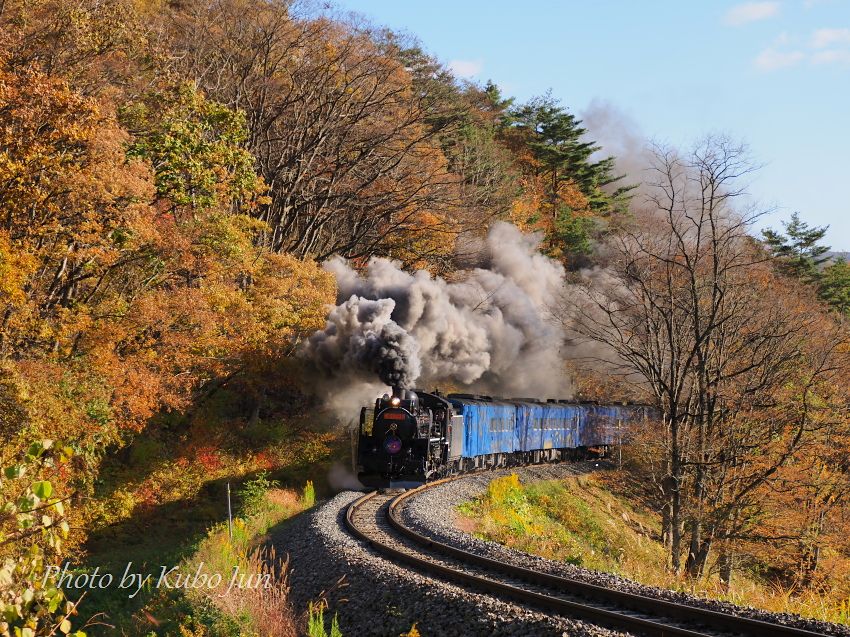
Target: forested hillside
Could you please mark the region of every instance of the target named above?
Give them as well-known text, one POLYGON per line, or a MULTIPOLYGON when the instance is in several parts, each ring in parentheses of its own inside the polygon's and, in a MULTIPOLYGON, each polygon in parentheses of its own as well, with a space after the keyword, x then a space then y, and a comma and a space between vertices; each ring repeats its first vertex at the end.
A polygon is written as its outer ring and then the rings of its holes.
MULTIPOLYGON (((568 108, 549 94, 519 104, 490 82, 482 86, 457 79, 415 41, 381 28, 281 0, 4 0, 0 6, 0 465, 7 468, 2 486, 6 508, 0 521, 2 606, 14 607, 20 590, 33 589, 27 603, 43 617, 28 635, 49 635, 46 617, 63 615, 53 593, 32 586, 47 565, 68 556, 78 560, 139 530, 122 524, 191 500, 214 481, 290 469, 297 479, 325 474, 331 462, 347 453, 348 440, 321 408, 295 350, 323 325, 338 288, 321 263, 338 255, 360 269, 373 257, 389 257, 406 270, 422 269, 450 280, 474 261, 488 227, 497 219, 543 235, 541 248, 576 280, 609 267, 649 309, 655 284, 665 280, 696 309, 704 309, 709 251, 691 257, 674 222, 656 236, 682 244, 660 256, 634 228, 644 223, 633 176, 621 176, 568 108), (671 274, 670 263, 689 265, 671 274)), ((673 543, 672 566, 700 576, 710 543, 743 545, 748 556, 768 551, 782 581, 808 586, 821 582, 819 564, 844 565, 850 550, 840 529, 847 519, 847 389, 838 370, 846 368, 850 278, 843 262, 817 270, 821 253, 783 251, 785 237, 774 232, 764 245, 748 234, 746 251, 727 250, 716 293, 735 292, 735 304, 762 312, 752 322, 738 314, 729 323, 762 336, 732 342, 720 327, 697 338, 701 364, 681 372, 702 389, 691 393, 655 374, 651 392, 639 391, 582 354, 564 356, 577 384, 586 397, 656 399, 682 428, 686 450, 659 491, 673 543), (712 427, 726 417, 729 397, 759 405, 734 417, 747 436, 711 438, 712 427), (719 440, 742 446, 734 461, 717 459, 719 440), (727 342, 740 349, 719 364, 711 352, 727 342), (751 305, 765 289, 777 290, 774 304, 751 305), (786 486, 763 508, 755 505, 776 484, 786 486), (685 552, 683 525, 689 528, 693 556, 678 564, 685 552)), ((581 338, 595 337, 651 377, 642 360, 665 365, 667 352, 622 349, 597 325, 571 323, 578 352, 581 338)), ((635 314, 651 322, 693 315, 635 314)), ((641 468, 666 477, 670 466, 641 468)), ((725 250, 729 236, 711 235, 725 250)), ((81 616, 99 612, 94 599, 81 616)))
MULTIPOLYGON (((583 139, 579 121, 550 97, 516 106, 495 87, 460 83, 417 45, 388 31, 320 15, 291 3, 260 0, 180 1, 15 0, 0 4, 0 282, 0 421, 2 466, 17 467, 32 441, 57 440, 71 457, 57 474, 49 451, 30 456, 36 471, 51 475, 52 489, 74 503, 62 511, 72 527, 62 549, 78 555, 88 535, 151 508, 194 495, 205 480, 291 464, 293 458, 325 457, 327 434, 306 435, 298 419, 310 398, 291 356, 303 337, 324 324, 325 305, 334 300, 334 281, 317 264, 335 254, 362 264, 376 254, 449 275, 466 256, 457 247, 482 234, 491 219, 502 218, 546 232, 548 250, 572 262, 625 210, 610 161, 588 161, 596 147, 583 139)), ((4 529, 4 553, 15 554, 10 540, 39 530, 28 522, 20 530, 4 529)))
MULTIPOLYGON (((582 138, 578 121, 549 97, 516 107, 493 86, 462 85, 425 54, 388 33, 318 17, 301 16, 287 3, 249 2, 6 2, 2 9, 3 67, 2 259, 4 307, 1 338, 10 404, 44 391, 39 410, 66 410, 67 434, 93 450, 118 442, 160 409, 183 410, 201 394, 229 381, 251 385, 267 359, 285 356, 300 337, 322 323, 322 305, 332 299, 333 282, 314 265, 336 254, 361 262, 377 254, 444 273, 456 266, 458 236, 478 234, 496 216, 547 231, 547 245, 553 254, 578 255, 624 211, 621 191, 604 188, 615 180, 610 160, 589 162, 595 146, 582 138)), ((22 438, 37 436, 39 416, 33 413, 22 438)))

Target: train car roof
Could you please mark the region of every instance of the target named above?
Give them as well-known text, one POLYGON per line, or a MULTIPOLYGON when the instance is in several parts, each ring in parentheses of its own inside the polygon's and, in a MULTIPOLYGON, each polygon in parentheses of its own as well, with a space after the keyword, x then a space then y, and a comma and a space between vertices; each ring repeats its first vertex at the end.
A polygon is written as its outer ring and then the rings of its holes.
POLYGON ((446 397, 450 401, 457 402, 463 404, 488 405, 501 406, 513 406, 517 404, 509 399, 495 398, 488 396, 484 396, 468 394, 451 394, 446 397))
POLYGON ((467 401, 468 402, 502 404, 519 404, 539 406, 555 405, 570 406, 589 406, 612 407, 635 407, 652 408, 652 405, 643 403, 625 402, 605 402, 585 400, 555 399, 538 399, 526 397, 520 397, 502 398, 485 395, 462 393, 450 393, 444 397, 449 400, 455 400, 459 402, 467 401))

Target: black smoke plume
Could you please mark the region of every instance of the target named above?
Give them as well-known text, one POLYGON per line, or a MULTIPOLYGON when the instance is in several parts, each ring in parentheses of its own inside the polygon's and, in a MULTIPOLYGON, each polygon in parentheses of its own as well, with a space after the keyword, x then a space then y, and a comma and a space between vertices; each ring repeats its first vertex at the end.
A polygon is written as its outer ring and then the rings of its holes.
POLYGON ((548 313, 553 301, 560 297, 565 277, 561 265, 536 251, 539 240, 535 235, 525 235, 507 223, 495 224, 480 249, 479 266, 468 271, 456 281, 448 282, 425 271, 405 272, 396 262, 379 258, 372 259, 363 273, 356 272, 342 259, 332 259, 324 267, 335 274, 338 285, 338 305, 330 312, 326 327, 309 338, 300 353, 328 377, 332 377, 341 389, 354 397, 351 385, 370 383, 372 392, 377 379, 387 385, 430 387, 445 382, 471 390, 506 396, 564 397, 570 391, 559 352, 564 338, 560 328, 548 313))

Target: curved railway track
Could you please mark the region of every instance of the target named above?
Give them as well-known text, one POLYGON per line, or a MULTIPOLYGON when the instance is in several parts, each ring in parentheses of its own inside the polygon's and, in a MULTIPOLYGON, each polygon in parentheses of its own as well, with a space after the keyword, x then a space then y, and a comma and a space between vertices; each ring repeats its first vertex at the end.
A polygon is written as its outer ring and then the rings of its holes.
POLYGON ((497 561, 431 539, 408 527, 402 520, 401 511, 407 500, 424 490, 455 478, 448 478, 401 493, 372 491, 349 505, 345 515, 346 525, 352 534, 391 560, 495 596, 514 600, 545 611, 639 634, 663 637, 722 637, 745 635, 759 637, 814 637, 823 634, 806 630, 614 590, 497 561))

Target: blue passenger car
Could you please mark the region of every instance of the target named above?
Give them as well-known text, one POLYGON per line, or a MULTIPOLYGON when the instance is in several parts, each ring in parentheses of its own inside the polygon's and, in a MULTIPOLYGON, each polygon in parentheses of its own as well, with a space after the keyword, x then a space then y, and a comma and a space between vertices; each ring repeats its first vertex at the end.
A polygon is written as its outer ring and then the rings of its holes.
POLYGON ((555 403, 549 403, 544 408, 542 439, 542 446, 538 449, 560 449, 573 447, 573 431, 575 430, 578 413, 575 405, 570 405, 555 403))
POLYGON ((602 405, 564 402, 536 402, 528 400, 495 401, 486 397, 463 395, 450 395, 449 399, 457 414, 462 416, 463 446, 460 456, 466 458, 492 454, 559 449, 591 448, 619 444, 620 426, 623 422, 644 419, 644 408, 624 405, 602 405))
POLYGON ((517 436, 518 440, 517 450, 522 451, 531 451, 542 449, 543 441, 543 424, 545 409, 545 405, 537 403, 525 402, 519 402, 516 404, 517 416, 517 436))
POLYGON ((518 445, 516 421, 516 408, 514 404, 503 402, 483 401, 450 397, 457 414, 463 416, 463 448, 460 455, 465 458, 500 453, 512 453, 518 445))

